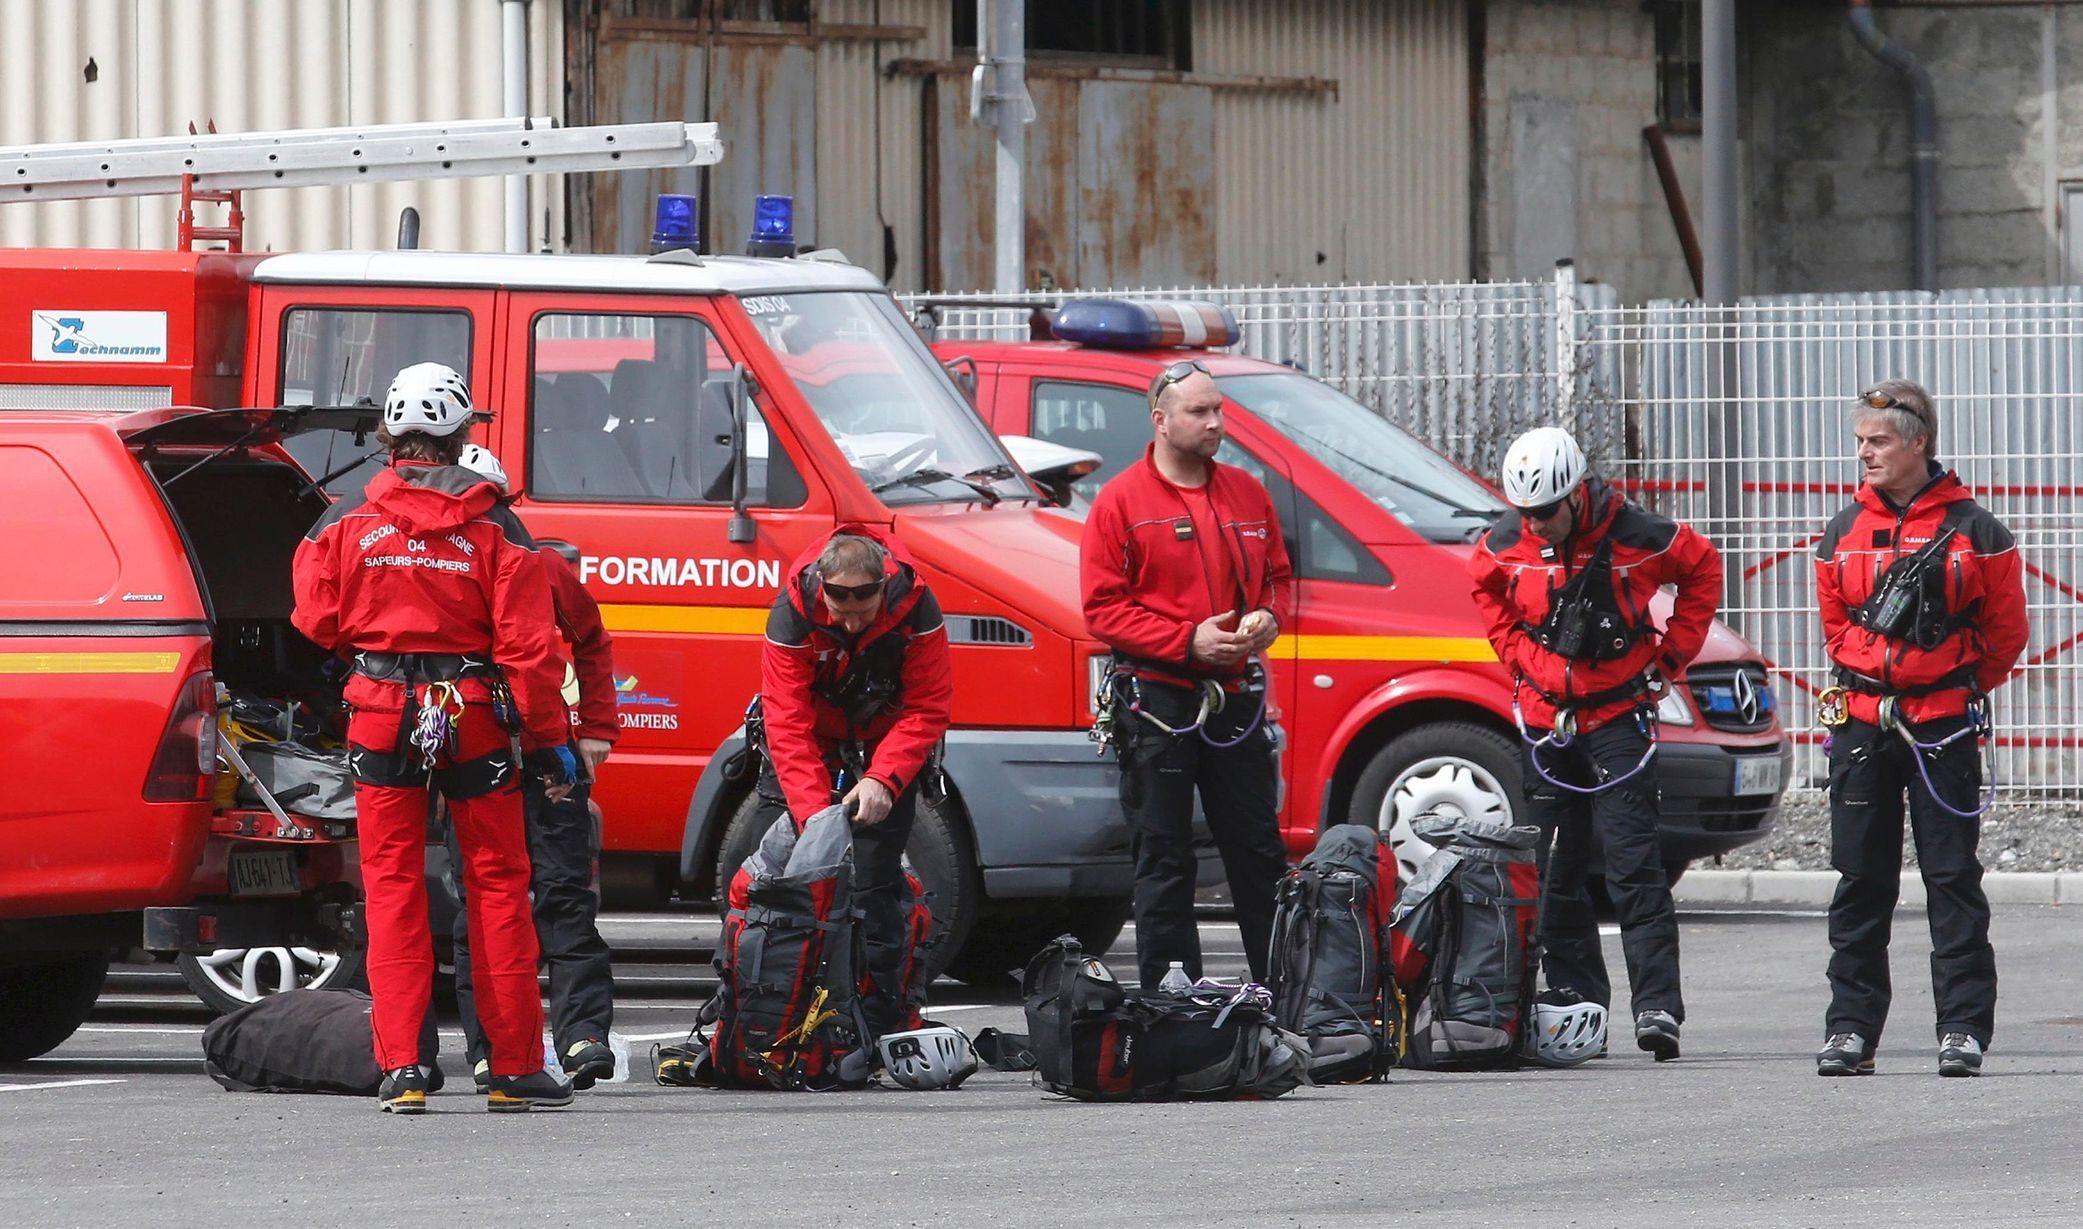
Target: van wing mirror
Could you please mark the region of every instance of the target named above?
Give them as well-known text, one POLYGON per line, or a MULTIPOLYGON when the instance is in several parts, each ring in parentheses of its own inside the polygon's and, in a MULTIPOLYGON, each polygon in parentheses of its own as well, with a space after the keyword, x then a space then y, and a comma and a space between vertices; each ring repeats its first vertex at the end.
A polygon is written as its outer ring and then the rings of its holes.
POLYGON ((728 384, 732 434, 732 454, 730 461, 732 516, 728 524, 727 540, 734 544, 749 544, 756 540, 755 523, 746 510, 748 479, 748 426, 757 389, 756 381, 744 363, 733 364, 728 384))
POLYGON ((968 356, 960 356, 944 361, 943 366, 953 380, 961 387, 973 407, 976 403, 979 386, 979 370, 975 358, 968 356))
POLYGON ((578 547, 566 541, 550 538, 540 538, 535 541, 538 548, 551 551, 559 555, 575 569, 580 565, 582 555, 578 547))

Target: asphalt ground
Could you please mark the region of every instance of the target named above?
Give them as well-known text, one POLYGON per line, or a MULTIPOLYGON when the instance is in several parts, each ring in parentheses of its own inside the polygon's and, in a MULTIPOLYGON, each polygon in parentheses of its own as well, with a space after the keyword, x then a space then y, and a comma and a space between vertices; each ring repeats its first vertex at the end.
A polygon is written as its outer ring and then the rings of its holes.
MULTIPOLYGON (((1824 924, 1815 912, 1690 912, 1682 917, 1689 1019, 1682 1060, 1660 1066, 1629 1046, 1575 1070, 1482 1074, 1398 1073, 1385 1085, 1306 1088, 1273 1103, 1090 1106, 1046 1097, 1023 1075, 983 1072, 956 1093, 751 1094, 662 1088, 647 1079, 599 1086, 565 1111, 488 1116, 453 1057, 450 1086, 419 1119, 380 1115, 366 1099, 223 1093, 199 1071, 202 1011, 167 970, 123 968, 91 1022, 59 1051, 0 1076, 0 1225, 465 1225, 493 1213, 504 1223, 755 1226, 1164 1224, 1703 1225, 2083 1225, 2083 1013, 2076 980, 2083 911, 2020 906, 1999 909, 1994 928, 2003 988, 1997 1041, 1980 1080, 1937 1078, 1922 914, 1897 914, 1896 1015, 1874 1078, 1818 1080, 1811 1067, 1824 999, 1824 924)), ((708 983, 700 939, 714 934, 713 917, 613 916, 605 927, 617 949, 618 1025, 641 1051, 684 1030, 708 983)), ((967 1029, 1022 1027, 1014 993, 940 984, 934 1013, 967 1029)), ((1235 926, 1203 925, 1212 973, 1242 970, 1235 926)))

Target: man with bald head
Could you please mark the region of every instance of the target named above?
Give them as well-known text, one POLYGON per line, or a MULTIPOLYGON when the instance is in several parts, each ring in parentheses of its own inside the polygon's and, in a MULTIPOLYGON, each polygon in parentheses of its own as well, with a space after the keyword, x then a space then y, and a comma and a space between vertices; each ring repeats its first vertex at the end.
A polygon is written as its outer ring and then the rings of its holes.
POLYGON ((1224 864, 1253 980, 1265 978, 1275 889, 1287 863, 1277 824, 1277 769, 1262 652, 1275 641, 1292 608, 1292 573, 1272 499, 1254 476, 1214 460, 1223 442, 1223 394, 1203 363, 1185 359, 1162 370, 1148 389, 1154 439, 1144 458, 1108 482, 1091 509, 1082 542, 1082 602, 1092 634, 1114 650, 1102 704, 1107 706, 1120 765, 1120 794, 1135 862, 1135 913, 1140 979, 1153 989, 1174 961, 1193 979, 1203 971, 1193 907, 1197 869, 1192 826, 1195 791, 1224 864))

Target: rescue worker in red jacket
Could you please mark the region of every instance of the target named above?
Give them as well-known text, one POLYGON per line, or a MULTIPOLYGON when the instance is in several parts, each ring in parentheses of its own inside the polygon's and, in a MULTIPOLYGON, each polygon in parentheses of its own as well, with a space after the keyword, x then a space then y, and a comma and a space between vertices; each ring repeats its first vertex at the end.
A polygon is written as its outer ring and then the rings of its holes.
POLYGON ((548 584, 535 546, 489 481, 454 464, 470 435, 472 406, 462 377, 441 364, 423 363, 401 370, 387 393, 378 438, 390 451, 390 465, 370 480, 363 504, 338 503, 312 528, 294 558, 295 625, 319 646, 353 656, 345 692, 365 896, 375 1056, 384 1073, 378 1102, 387 1112, 422 1113, 429 1074, 420 1064, 421 1025, 429 1007, 434 971, 424 872, 429 788, 448 799, 468 883, 479 1013, 491 1048, 488 1109, 507 1112, 570 1104, 571 1085, 542 1069, 538 947, 529 904, 530 873, 519 783, 522 772, 545 778, 560 793, 578 779, 560 687, 564 670, 548 584))
POLYGON ((1106 483, 1090 510, 1081 546, 1082 605, 1092 634, 1115 651, 1100 727, 1116 746, 1120 767, 1120 795, 1135 864, 1134 907, 1140 984, 1155 989, 1173 961, 1192 979, 1202 975, 1202 959, 1194 908, 1198 864, 1192 829, 1195 791, 1224 864, 1252 977, 1265 980, 1276 890, 1288 862, 1278 828, 1275 736, 1260 653, 1273 644, 1292 607, 1291 568, 1282 530, 1269 493, 1252 475, 1213 460, 1223 441, 1223 394, 1204 365, 1186 359, 1159 372, 1148 392, 1155 438, 1143 457, 1106 483))
MULTIPOLYGON (((564 690, 582 781, 560 800, 551 800, 540 777, 522 781, 536 933, 548 974, 551 1030, 559 1063, 576 1088, 585 1089, 615 1073, 615 1059, 607 1041, 613 1018, 613 986, 610 949, 598 931, 599 898, 592 881, 600 850, 599 831, 589 803, 590 785, 619 735, 610 638, 597 605, 566 558, 555 549, 538 550, 549 584, 558 628, 571 662, 564 690)), ((483 1089, 489 1085, 489 1048, 475 1012, 467 908, 457 914, 453 931, 457 996, 476 1082, 483 1089)), ((492 453, 472 443, 463 449, 458 464, 493 482, 504 495, 510 486, 504 468, 492 453)))
POLYGON ((760 832, 785 812, 799 827, 836 800, 854 805, 855 898, 861 911, 866 967, 876 988, 861 1003, 871 1040, 916 1024, 904 1018, 902 975, 906 951, 902 861, 921 791, 942 789, 935 752, 950 723, 953 680, 947 633, 939 603, 899 544, 871 526, 846 523, 815 543, 796 560, 770 609, 754 738, 765 751, 755 810, 760 832))
POLYGON ((1610 1008, 1611 987, 1588 892, 1593 826, 1603 846, 1605 882, 1619 916, 1638 1045, 1660 1062, 1677 1057, 1685 1012, 1681 990, 1678 927, 1659 845, 1653 761, 1655 706, 1660 688, 1673 686, 1703 645, 1718 607, 1724 572, 1714 545, 1692 528, 1644 510, 1589 475, 1586 455, 1568 431, 1546 426, 1522 434, 1505 453, 1501 488, 1519 515, 1490 528, 1469 560, 1475 599, 1499 659, 1514 676, 1514 702, 1528 750, 1524 771, 1529 818, 1543 830, 1542 937, 1548 981, 1610 1008), (1661 632, 1651 623, 1650 599, 1666 583, 1678 587, 1672 614, 1661 632))
POLYGON ((1905 801, 1927 895, 1940 1075, 1977 1076, 1993 1030, 1997 978, 1977 850, 1983 783, 1979 741, 1988 735, 1986 696, 2006 679, 2029 641, 2021 563, 2012 534, 1936 459, 1938 430, 1931 396, 1916 382, 1889 379, 1854 402, 1851 421, 1863 478, 1854 500, 1829 523, 1816 547, 1817 592, 1834 682, 1818 699, 1830 769, 1832 864, 1841 876, 1829 913, 1831 996, 1818 1075, 1869 1074, 1892 998, 1887 947, 1900 878, 1905 801))

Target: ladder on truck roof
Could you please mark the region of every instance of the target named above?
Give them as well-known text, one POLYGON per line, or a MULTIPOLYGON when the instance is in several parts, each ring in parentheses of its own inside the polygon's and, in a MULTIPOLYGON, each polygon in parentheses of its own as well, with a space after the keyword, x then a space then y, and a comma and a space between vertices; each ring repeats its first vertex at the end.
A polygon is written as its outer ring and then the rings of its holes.
POLYGON ((310 186, 714 164, 724 155, 716 124, 673 122, 561 127, 550 117, 516 118, 240 133, 209 133, 112 141, 0 147, 0 201, 39 201, 182 194, 198 199, 222 199, 240 189, 310 186))

